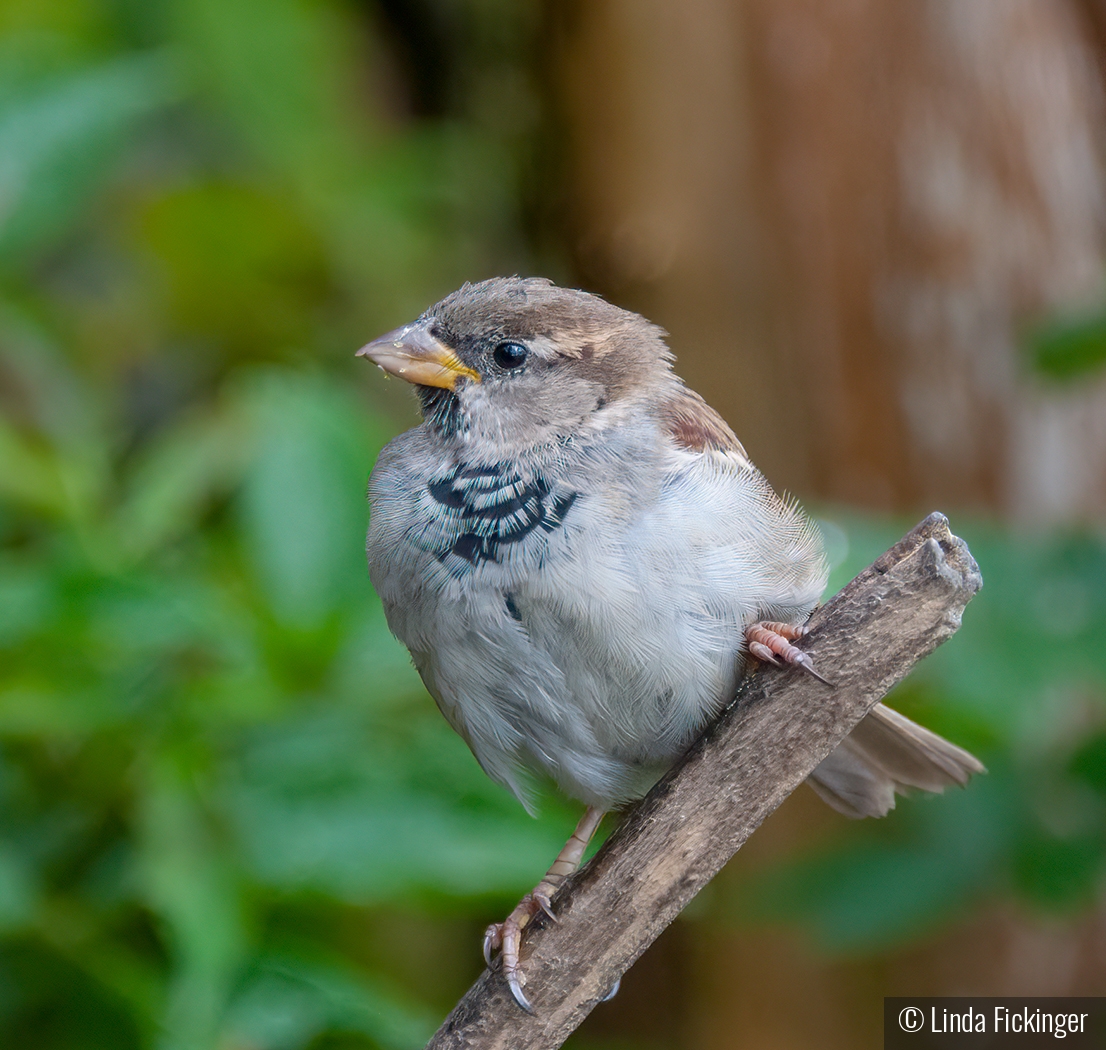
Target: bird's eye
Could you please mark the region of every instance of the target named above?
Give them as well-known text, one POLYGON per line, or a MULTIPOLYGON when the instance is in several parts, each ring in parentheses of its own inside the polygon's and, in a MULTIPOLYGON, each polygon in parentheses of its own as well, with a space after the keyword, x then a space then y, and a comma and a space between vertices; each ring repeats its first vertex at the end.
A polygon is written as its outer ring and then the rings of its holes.
POLYGON ((520 343, 507 341, 496 346, 493 352, 493 359, 499 367, 510 370, 516 369, 522 366, 528 356, 529 350, 520 343))

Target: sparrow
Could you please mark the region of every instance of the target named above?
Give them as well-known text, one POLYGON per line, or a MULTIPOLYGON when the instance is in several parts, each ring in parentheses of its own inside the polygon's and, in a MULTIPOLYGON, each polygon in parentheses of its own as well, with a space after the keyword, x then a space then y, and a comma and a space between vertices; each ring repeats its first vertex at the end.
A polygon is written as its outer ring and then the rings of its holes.
MULTIPOLYGON (((549 872, 504 921, 488 927, 483 949, 490 966, 495 952, 516 1003, 530 1012, 519 954, 522 929, 539 912, 548 913, 552 894, 579 863, 604 813, 641 797, 734 698, 742 678, 760 660, 821 677, 798 644, 828 577, 820 533, 795 503, 776 495, 725 421, 676 375, 664 332, 646 319, 584 291, 562 288, 545 279, 511 277, 466 284, 406 324, 356 352, 414 386, 424 422, 388 443, 372 471, 367 549, 370 576, 394 634, 405 644, 428 691, 489 776, 512 791, 529 811, 532 777, 548 778, 588 808, 549 872)), ((973 756, 880 703, 812 774, 808 783, 831 806, 850 817, 881 816, 894 806, 895 793, 914 788, 937 792, 984 769, 973 756)))

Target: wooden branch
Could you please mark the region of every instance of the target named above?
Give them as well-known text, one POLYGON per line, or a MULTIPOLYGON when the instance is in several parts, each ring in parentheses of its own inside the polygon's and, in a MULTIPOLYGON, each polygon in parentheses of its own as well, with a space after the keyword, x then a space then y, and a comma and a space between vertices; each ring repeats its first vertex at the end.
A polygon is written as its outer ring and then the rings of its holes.
POLYGON ((428 1047, 472 1050, 550 1048, 559 1047, 640 955, 758 827, 911 668, 959 628, 963 609, 983 583, 977 566, 963 541, 951 534, 945 516, 933 513, 814 614, 803 646, 835 688, 830 689, 800 671, 764 669, 749 677, 737 700, 625 819, 599 852, 553 899, 556 925, 539 915, 527 930, 522 957, 535 1016, 527 1015, 514 1003, 499 973, 485 971, 454 1009, 428 1047))

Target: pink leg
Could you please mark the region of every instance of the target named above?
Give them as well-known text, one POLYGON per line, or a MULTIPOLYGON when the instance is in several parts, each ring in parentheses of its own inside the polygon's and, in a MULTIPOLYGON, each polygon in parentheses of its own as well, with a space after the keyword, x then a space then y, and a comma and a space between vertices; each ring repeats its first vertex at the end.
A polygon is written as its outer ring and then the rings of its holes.
POLYGON ((815 670, 811 658, 791 643, 807 634, 807 627, 768 621, 760 621, 747 627, 745 633, 749 653, 760 660, 777 665, 782 662, 792 666, 797 666, 828 686, 833 686, 815 670))
POLYGON ((485 933, 484 954, 487 965, 492 966, 492 953, 499 949, 502 970, 515 1001, 528 1013, 534 1013, 533 1008, 521 988, 527 981, 519 960, 519 954, 522 932, 537 913, 543 913, 556 923, 556 918, 551 909, 551 897, 567 877, 577 870, 587 847, 605 812, 594 807, 588 807, 572 835, 546 874, 533 891, 525 896, 503 922, 490 925, 485 933))

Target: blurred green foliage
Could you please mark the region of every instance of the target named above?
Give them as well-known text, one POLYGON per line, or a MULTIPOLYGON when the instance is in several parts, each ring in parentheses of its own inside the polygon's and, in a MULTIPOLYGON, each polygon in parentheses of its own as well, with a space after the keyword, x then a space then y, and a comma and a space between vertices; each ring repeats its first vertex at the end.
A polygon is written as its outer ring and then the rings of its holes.
MULTIPOLYGON (((9 0, 0 10, 0 1045, 45 1049, 418 1047, 478 965, 477 932, 541 873, 574 821, 573 807, 548 799, 538 823, 488 781, 430 703, 372 596, 363 563, 364 483, 377 450, 405 422, 350 351, 467 278, 535 267, 527 254, 537 38, 534 5, 504 1, 340 4, 329 0, 9 0)), ((1087 535, 1017 540, 983 527, 968 534, 988 581, 961 634, 900 691, 901 707, 982 754, 993 770, 966 792, 913 806, 843 839, 832 854, 800 858, 742 890, 741 914, 801 916, 835 944, 857 950, 898 940, 985 896, 1007 892, 1051 908, 1077 908, 1102 888, 1106 794, 1106 545, 1087 535)), ((839 534, 838 584, 899 535, 900 527, 848 519, 839 534)))
MULTIPOLYGON (((454 45, 467 60, 448 71, 450 109, 415 115, 384 49, 387 9, 295 0, 185 0, 153 4, 34 0, 0 9, 0 1045, 50 1048, 421 1046, 445 1005, 396 975, 423 914, 490 914, 508 906, 556 851, 575 817, 553 804, 537 824, 485 777, 430 703, 369 588, 363 555, 366 474, 384 441, 404 424, 390 403, 366 401, 368 369, 353 367, 352 350, 471 275, 517 266, 526 122, 485 104, 488 76, 515 76, 522 101, 528 6, 489 3, 453 13, 454 45), (390 927, 380 910, 412 920, 390 927)), ((458 970, 461 982, 478 967, 476 928, 458 970)))

